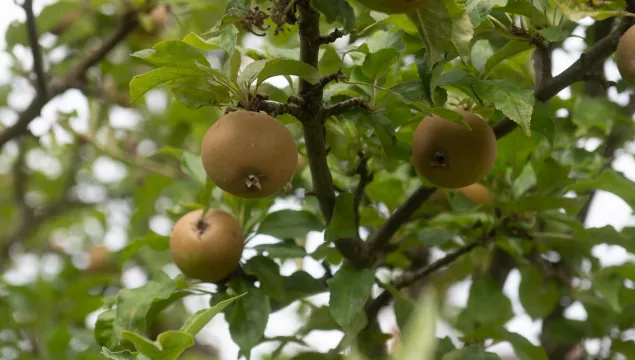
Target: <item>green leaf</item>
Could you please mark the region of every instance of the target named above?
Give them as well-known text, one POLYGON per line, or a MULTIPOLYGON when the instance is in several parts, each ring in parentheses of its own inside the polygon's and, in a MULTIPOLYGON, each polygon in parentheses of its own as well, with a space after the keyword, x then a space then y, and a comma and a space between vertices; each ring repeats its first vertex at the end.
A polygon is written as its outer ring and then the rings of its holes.
POLYGON ((108 310, 101 313, 98 317, 93 331, 95 339, 99 345, 104 346, 110 348, 114 347, 118 341, 117 336, 113 328, 114 321, 116 318, 116 310, 108 310))
POLYGON ((362 71, 369 79, 374 80, 379 78, 386 74, 396 62, 400 54, 394 48, 385 48, 373 53, 369 53, 366 57, 362 66, 362 71))
POLYGON ((173 330, 169 330, 159 334, 159 335, 157 340, 161 347, 161 360, 177 360, 184 351, 195 344, 194 336, 180 331, 173 330))
POLYGON ((122 264, 136 254, 142 247, 148 246, 156 251, 165 251, 169 249, 169 243, 170 237, 161 235, 151 231, 149 231, 145 236, 135 239, 131 241, 122 249, 118 252, 119 256, 119 262, 122 264))
POLYGON ((103 347, 101 353, 106 357, 109 359, 114 360, 137 360, 137 356, 133 355, 129 350, 124 350, 117 352, 113 352, 108 349, 109 348, 103 347))
POLYGON ((257 255, 248 260, 243 267, 246 274, 253 275, 257 277, 261 284, 260 288, 264 290, 270 298, 278 300, 283 300, 285 295, 284 280, 280 273, 279 265, 271 259, 261 255, 257 255))
POLYGON ((531 342, 524 337, 516 333, 505 330, 501 330, 502 335, 500 339, 507 341, 512 345, 516 354, 520 360, 548 360, 547 354, 543 348, 538 346, 533 345, 531 342))
POLYGON ((513 83, 503 80, 480 80, 474 84, 474 90, 482 100, 493 102, 495 107, 506 115, 512 120, 520 125, 525 132, 527 136, 531 135, 530 125, 535 101, 533 90, 523 88, 513 83))
POLYGON ((552 147, 554 145, 555 137, 555 126, 553 118, 547 104, 543 102, 537 101, 535 104, 531 120, 531 129, 545 136, 552 147))
POLYGON ((249 63, 243 70, 240 74, 238 78, 237 83, 241 86, 245 87, 249 87, 258 77, 260 73, 264 68, 268 61, 269 60, 263 59, 264 60, 259 60, 249 63))
POLYGON ((416 11, 411 12, 407 14, 416 26, 420 37, 427 50, 426 55, 426 65, 431 68, 436 60, 446 51, 460 55, 466 63, 469 52, 470 42, 473 36, 473 27, 467 12, 458 8, 456 4, 451 0, 443 0, 441 1, 434 1, 416 11))
POLYGON ((620 297, 621 291, 624 286, 623 281, 625 280, 616 274, 602 274, 594 276, 592 283, 593 288, 595 289, 616 313, 622 313, 622 307, 620 301, 620 297))
POLYGON ((201 37, 197 34, 192 32, 183 38, 183 42, 187 44, 203 50, 208 50, 206 51, 220 49, 224 48, 219 44, 219 37, 213 37, 206 40, 201 37))
POLYGON ((178 68, 162 67, 143 74, 134 76, 130 82, 130 90, 131 102, 133 103, 140 98, 146 93, 155 87, 159 85, 177 81, 179 80, 204 77, 206 73, 199 69, 178 68))
POLYGON ((488 276, 483 275, 474 279, 470 288, 467 306, 465 310, 471 317, 477 321, 480 326, 500 326, 504 324, 513 317, 512 305, 510 299, 503 294, 500 288, 492 278, 488 276))
POLYGON ((553 26, 538 30, 538 33, 544 37, 547 40, 551 42, 559 42, 563 41, 570 36, 570 32, 560 26, 553 26))
POLYGON ((478 345, 468 345, 460 349, 455 350, 445 354, 441 360, 500 360, 500 357, 494 353, 488 352, 478 345))
POLYGON ((167 40, 155 44, 152 49, 140 50, 130 55, 134 57, 143 60, 148 63, 158 67, 165 67, 196 70, 201 66, 210 68, 211 65, 200 51, 191 45, 181 40, 167 40))
POLYGON ((134 331, 144 333, 146 329, 146 325, 149 319, 145 316, 149 313, 154 304, 161 300, 168 299, 177 288, 176 283, 166 275, 162 276, 148 282, 142 286, 132 289, 124 289, 120 290, 117 296, 117 300, 116 317, 113 323, 114 330, 118 334, 125 330, 134 331))
POLYGON ((198 182, 201 186, 205 186, 207 179, 207 175, 202 163, 200 156, 189 152, 184 150, 181 165, 181 169, 188 175, 198 182))
POLYGON ((590 190, 603 190, 614 194, 623 199, 631 208, 635 210, 635 191, 633 191, 633 183, 614 170, 610 169, 606 169, 598 176, 594 179, 580 181, 568 187, 567 190, 572 190, 578 192, 590 190))
POLYGON ((437 343, 436 332, 437 315, 436 295, 431 289, 424 289, 412 315, 404 329, 400 345, 397 349, 395 356, 395 360, 408 360, 429 359, 435 352, 437 343))
POLYGON ((185 324, 180 328, 182 329, 179 330, 192 336, 196 336, 216 315, 223 311, 226 307, 232 303, 245 295, 247 293, 243 293, 243 294, 235 296, 231 298, 224 300, 212 307, 208 309, 202 309, 191 315, 187 320, 185 324))
POLYGON ((519 286, 519 295, 520 301, 529 316, 533 319, 543 318, 550 314, 557 305, 559 300, 559 294, 556 283, 553 280, 544 278, 539 268, 533 265, 528 265, 521 268, 522 279, 519 286))
POLYGON ((121 336, 125 339, 131 341, 134 345, 137 351, 149 357, 150 359, 163 360, 163 358, 161 355, 161 350, 150 340, 134 332, 126 331, 122 331, 121 336))
POLYGON ((507 0, 467 0, 465 8, 469 15, 472 25, 475 27, 479 26, 487 17, 490 13, 494 7, 502 7, 507 5, 507 0))
POLYGON ((309 231, 323 231, 324 225, 320 219, 313 213, 305 210, 296 211, 286 209, 267 214, 261 223, 257 230, 259 234, 268 235, 281 239, 294 238, 302 238, 306 236, 309 231))
POLYGON ((320 77, 319 71, 314 67, 301 61, 291 59, 276 58, 268 60, 258 75, 258 79, 257 86, 261 84, 264 81, 272 77, 283 75, 294 75, 299 77, 312 84, 314 84, 320 77))
POLYGON ((527 42, 514 40, 510 40, 491 56, 487 61, 481 73, 481 77, 486 77, 494 68, 502 62, 523 52, 529 50, 533 48, 532 44, 527 42))
POLYGON ((229 319, 229 326, 232 340, 239 346, 241 352, 247 356, 250 354, 252 348, 259 344, 264 335, 270 312, 270 304, 269 299, 262 290, 250 284, 245 283, 241 283, 239 291, 248 293, 236 301, 229 319))
POLYGON ((290 275, 284 277, 285 299, 284 303, 288 304, 293 301, 317 294, 325 291, 326 289, 325 285, 323 281, 315 278, 305 271, 299 270, 290 275))
POLYGON ((619 15, 624 12, 625 6, 626 5, 624 0, 603 1, 598 5, 594 2, 589 2, 573 0, 554 0, 556 7, 569 19, 573 21, 578 21, 586 17, 590 17, 596 20, 600 20, 619 15))
POLYGON ((334 241, 340 238, 351 238, 357 236, 357 230, 354 207, 354 196, 350 193, 341 193, 336 199, 335 206, 332 219, 327 228, 324 235, 325 241, 329 242, 334 241))
POLYGON ((330 291, 330 298, 329 303, 331 314, 336 322, 344 329, 351 324, 359 312, 363 311, 363 306, 370 295, 375 278, 374 272, 368 269, 360 270, 344 265, 335 273, 333 278, 327 281, 330 291))
POLYGON ((281 242, 272 244, 261 244, 254 247, 254 249, 260 253, 267 252, 267 256, 283 260, 297 258, 302 258, 308 255, 306 249, 296 244, 295 240, 291 239, 286 239, 281 242))
POLYGON ((346 0, 311 0, 311 6, 318 11, 323 14, 328 24, 330 24, 336 21, 343 25, 344 30, 351 30, 355 23, 355 14, 353 9, 346 0))

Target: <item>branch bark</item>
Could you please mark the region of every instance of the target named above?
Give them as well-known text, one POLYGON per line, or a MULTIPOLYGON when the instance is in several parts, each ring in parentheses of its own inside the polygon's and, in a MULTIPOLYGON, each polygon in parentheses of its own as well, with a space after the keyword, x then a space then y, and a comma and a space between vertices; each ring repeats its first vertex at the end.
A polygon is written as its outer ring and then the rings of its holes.
POLYGON ((85 80, 85 76, 88 70, 102 59, 121 41, 136 28, 138 10, 131 10, 124 15, 115 31, 107 38, 104 41, 98 49, 89 54, 78 63, 67 73, 62 77, 58 78, 54 78, 47 84, 45 84, 45 91, 37 91, 36 96, 27 108, 19 114, 17 122, 0 133, 0 148, 13 139, 28 133, 28 126, 35 118, 39 116, 42 109, 50 100, 67 90, 79 87, 81 83, 85 80))
POLYGON ((23 7, 26 15, 26 19, 28 36, 33 59, 33 71, 36 76, 36 91, 46 97, 47 90, 46 75, 44 69, 43 59, 40 45, 39 44, 39 36, 35 16, 33 12, 33 0, 25 0, 23 7))
MULTIPOLYGON (((538 101, 547 101, 558 94, 562 90, 571 85, 589 78, 589 71, 602 64, 610 55, 614 53, 620 38, 633 24, 633 19, 630 17, 624 17, 616 29, 606 36, 601 39, 580 56, 578 60, 560 74, 543 82, 536 90, 535 96, 538 101)), ((514 130, 518 125, 506 116, 505 118, 495 125, 494 130, 497 138, 504 136, 514 130)), ((629 12, 633 7, 630 0, 629 5, 629 12)))
MULTIPOLYGON (((301 107, 298 115, 303 127, 303 133, 311 172, 313 188, 312 192, 318 199, 320 206, 321 212, 327 224, 331 221, 336 200, 331 171, 327 162, 326 135, 325 121, 326 117, 323 105, 323 88, 331 79, 327 76, 325 81, 319 82, 314 85, 302 79, 299 82, 299 93, 300 99, 294 101, 301 107)), ((320 14, 312 8, 309 0, 298 0, 299 18, 300 60, 318 69, 318 57, 320 45, 320 14)), ((366 244, 360 238, 342 238, 335 241, 336 247, 341 254, 356 267, 368 267, 371 262, 366 244)))

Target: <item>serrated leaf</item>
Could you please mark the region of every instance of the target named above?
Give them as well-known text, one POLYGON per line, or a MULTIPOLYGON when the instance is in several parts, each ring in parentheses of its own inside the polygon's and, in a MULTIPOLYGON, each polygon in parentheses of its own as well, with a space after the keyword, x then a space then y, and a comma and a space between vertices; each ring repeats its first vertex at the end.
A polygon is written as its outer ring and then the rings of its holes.
POLYGON ((497 109, 501 111, 512 120, 520 125, 528 137, 531 135, 531 121, 535 100, 533 90, 522 88, 515 84, 504 80, 479 80, 474 85, 474 90, 482 100, 492 102, 497 109))
POLYGON ((351 30, 355 23, 355 14, 353 9, 346 0, 311 0, 311 6, 325 16, 326 21, 330 24, 336 21, 343 25, 345 30, 351 30))
POLYGON ((243 267, 246 274, 256 276, 261 284, 260 288, 264 290, 269 297, 273 299, 282 301, 285 295, 284 280, 280 273, 280 266, 270 258, 260 255, 256 255, 248 260, 243 267))
POLYGON ((187 320, 180 330, 181 331, 192 336, 196 336, 214 317, 225 309, 229 305, 238 299, 244 296, 247 293, 244 293, 222 301, 214 306, 208 309, 202 309, 191 315, 187 320))
POLYGON ((287 239, 282 242, 271 244, 261 244, 254 247, 254 250, 261 252, 267 252, 269 257, 280 259, 284 260, 292 258, 302 258, 308 255, 305 249, 297 244, 293 239, 287 239))
POLYGON ((183 38, 183 42, 196 48, 208 51, 213 50, 222 49, 222 47, 219 43, 218 37, 213 37, 206 40, 201 37, 197 34, 193 32, 191 32, 183 38))
POLYGON ((340 238, 349 238, 357 236, 357 230, 354 207, 354 196, 350 193, 341 193, 336 199, 335 206, 332 218, 325 232, 324 239, 328 242, 334 241, 340 238))
POLYGON ((580 181, 568 187, 567 190, 579 191, 594 190, 603 190, 612 193, 621 198, 633 209, 635 209, 635 191, 633 191, 633 183, 628 179, 624 177, 614 170, 610 169, 607 169, 594 179, 580 181))
POLYGON ((146 329, 146 325, 147 321, 146 316, 156 302, 164 299, 168 299, 177 288, 177 283, 165 275, 149 281, 141 287, 120 290, 117 296, 117 300, 116 317, 113 323, 114 330, 118 334, 125 330, 135 331, 143 333, 146 329))
POLYGON ((353 321, 359 312, 363 311, 364 304, 371 294, 372 287, 375 279, 375 275, 373 271, 366 269, 359 270, 344 264, 334 275, 333 278, 327 281, 330 293, 329 307, 334 320, 343 328, 348 327, 353 321))
POLYGON ((143 74, 137 75, 133 77, 130 83, 130 90, 131 102, 133 103, 140 98, 146 93, 157 86, 163 84, 189 78, 199 78, 206 75, 202 70, 196 69, 180 68, 162 67, 143 74))
POLYGON ((157 341, 161 347, 161 360, 177 360, 182 353, 188 348, 194 345, 195 341, 192 335, 179 331, 173 330, 169 330, 159 334, 157 341))
POLYGON ((471 23, 475 27, 479 26, 487 17, 490 13, 494 7, 503 7, 507 5, 507 0, 467 0, 465 7, 467 12, 469 15, 471 23))
POLYGON ((319 71, 314 67, 301 61, 291 59, 276 58, 266 61, 263 68, 260 71, 257 78, 258 80, 257 85, 260 85, 264 81, 272 77, 283 75, 295 75, 312 84, 314 84, 320 77, 319 71))
POLYGON ((570 34, 570 32, 559 26, 554 26, 545 28, 538 30, 538 33, 544 37, 547 40, 551 42, 560 42, 565 40, 570 34))
POLYGON ((247 87, 251 85, 256 79, 258 79, 259 74, 265 66, 268 60, 262 59, 263 60, 258 60, 250 63, 245 67, 239 75, 237 81, 239 85, 247 87))
POLYGON ((239 299, 234 303, 233 310, 229 318, 229 327, 232 340, 240 347, 240 351, 248 357, 252 348, 259 344, 263 336, 269 318, 270 310, 270 304, 269 299, 262 290, 250 284, 241 283, 240 290, 248 293, 239 299))
POLYGON ((165 67, 187 69, 197 70, 200 66, 211 67, 210 63, 200 51, 193 46, 181 40, 167 40, 155 44, 152 49, 140 50, 130 55, 158 67, 165 67))
POLYGON ((481 73, 481 77, 486 77, 494 68, 502 62, 521 53, 532 49, 533 45, 528 42, 515 40, 511 40, 507 42, 488 59, 481 73))
POLYGON ((138 356, 136 356, 128 350, 124 350, 117 352, 110 351, 107 347, 102 347, 102 349, 101 353, 106 357, 109 359, 114 360, 136 360, 138 356))
POLYGON ((469 52, 469 48, 470 42, 473 36, 473 28, 470 18, 465 10, 460 10, 452 0, 445 0, 441 1, 434 1, 416 11, 409 12, 407 15, 416 26, 420 37, 427 50, 426 55, 426 65, 431 68, 436 60, 446 51, 459 54, 466 63, 469 52))
POLYGON ((181 103, 190 109, 195 110, 203 106, 225 106, 231 102, 229 90, 225 85, 213 84, 216 82, 204 77, 187 77, 185 78, 177 79, 166 84, 174 97, 181 103))
POLYGON ((324 229, 324 225, 320 219, 314 214, 308 211, 304 210, 299 211, 286 209, 270 213, 266 215, 257 230, 259 234, 269 235, 281 239, 305 237, 311 231, 320 231, 324 229))
POLYGON ((151 359, 164 359, 161 356, 161 350, 150 340, 134 332, 128 331, 124 331, 120 334, 123 338, 128 340, 134 344, 136 350, 141 353, 147 356, 151 359))
POLYGON ((369 79, 374 80, 379 78, 386 74, 397 60, 400 54, 394 48, 385 48, 373 53, 369 53, 364 60, 362 67, 362 71, 369 79))

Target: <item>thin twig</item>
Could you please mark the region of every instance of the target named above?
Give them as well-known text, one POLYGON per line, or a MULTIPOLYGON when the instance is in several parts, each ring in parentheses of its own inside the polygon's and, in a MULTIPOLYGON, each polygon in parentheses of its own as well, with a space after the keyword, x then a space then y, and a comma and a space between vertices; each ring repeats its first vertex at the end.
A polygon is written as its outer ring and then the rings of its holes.
POLYGON ((320 36, 319 39, 319 43, 323 45, 331 43, 336 41, 338 39, 348 34, 340 29, 336 29, 332 31, 332 32, 325 36, 320 36))
POLYGON ((58 78, 53 78, 49 83, 45 92, 38 92, 35 98, 25 110, 19 114, 17 122, 11 126, 4 129, 0 134, 0 148, 13 139, 28 133, 28 126, 35 118, 39 116, 42 109, 51 99, 69 89, 80 87, 89 68, 96 64, 101 60, 121 41, 136 28, 138 24, 137 17, 138 10, 131 10, 123 16, 116 30, 107 38, 104 41, 98 49, 89 54, 78 63, 67 73, 63 76, 58 78))
POLYGON ((36 89, 40 96, 45 97, 47 96, 47 81, 44 69, 43 58, 40 45, 39 44, 39 36, 35 17, 32 6, 33 0, 25 0, 23 6, 26 16, 28 36, 33 59, 33 71, 36 76, 36 89))
POLYGON ((422 205, 436 190, 436 188, 423 186, 420 186, 386 221, 382 227, 369 239, 370 252, 380 252, 389 242, 392 237, 399 229, 422 205))
MULTIPOLYGON (((395 280, 392 285, 395 289, 400 289, 410 285, 416 281, 422 280, 438 270, 448 266, 462 256, 470 252, 476 248, 485 245, 486 241, 475 241, 461 247, 442 258, 428 265, 413 271, 404 273, 395 280)), ((381 308, 387 305, 392 298, 392 293, 388 290, 384 290, 378 297, 367 303, 365 311, 366 311, 368 317, 375 317, 381 308)))
POLYGON ((365 189, 368 184, 372 182, 374 175, 368 168, 368 159, 363 152, 359 152, 360 161, 356 172, 360 175, 360 179, 354 193, 354 203, 355 219, 358 229, 360 225, 360 206, 365 193, 365 189))
POLYGON ((352 98, 335 104, 328 106, 324 108, 324 113, 326 117, 340 114, 353 109, 358 108, 366 109, 366 110, 370 109, 370 105, 366 103, 364 99, 360 97, 352 98))
MULTIPOLYGON (((614 52, 621 37, 630 27, 633 23, 632 17, 624 17, 617 28, 617 29, 601 39, 580 56, 580 58, 560 74, 544 82, 535 92, 535 98, 539 101, 546 101, 550 99, 567 87, 577 82, 584 81, 588 75, 588 71, 595 68, 614 52)), ((497 138, 504 136, 514 130, 518 125, 506 116, 494 128, 497 138)), ((633 7, 630 0, 629 2, 629 8, 633 7)))

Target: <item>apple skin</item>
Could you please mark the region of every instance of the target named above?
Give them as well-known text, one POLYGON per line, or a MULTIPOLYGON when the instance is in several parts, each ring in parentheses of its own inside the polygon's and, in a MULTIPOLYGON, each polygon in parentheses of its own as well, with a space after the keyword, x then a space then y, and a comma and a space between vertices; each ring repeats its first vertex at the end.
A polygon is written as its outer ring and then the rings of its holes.
POLYGON ((624 81, 632 87, 635 87, 635 26, 631 26, 621 37, 618 43, 615 54, 615 61, 619 71, 624 81))
POLYGON ((244 245, 244 233, 238 221, 231 214, 219 209, 209 209, 202 220, 205 225, 201 228, 199 224, 203 210, 199 209, 190 212, 181 217, 174 226, 170 240, 170 250, 173 261, 185 276, 207 282, 214 283, 225 279, 238 268, 244 245))

